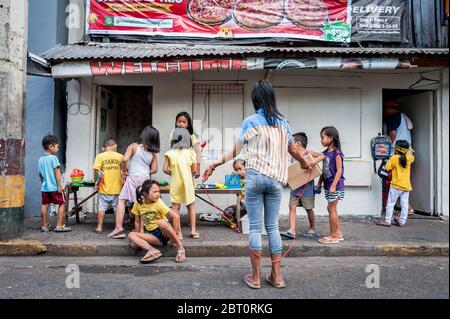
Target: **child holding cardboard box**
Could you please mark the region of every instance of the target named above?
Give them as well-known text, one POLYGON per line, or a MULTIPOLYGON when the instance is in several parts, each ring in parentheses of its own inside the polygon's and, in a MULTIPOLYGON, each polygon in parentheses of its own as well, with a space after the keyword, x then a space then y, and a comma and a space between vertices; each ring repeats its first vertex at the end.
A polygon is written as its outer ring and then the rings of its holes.
MULTIPOLYGON (((291 239, 296 239, 296 212, 297 206, 303 207, 306 211, 308 216, 309 226, 308 230, 300 235, 303 237, 308 238, 316 238, 320 236, 318 232, 315 229, 314 200, 315 202, 314 181, 313 179, 305 185, 291 191, 289 207, 289 213, 290 225, 289 229, 280 233, 284 237, 291 239)), ((315 165, 321 161, 326 157, 322 154, 306 149, 309 140, 304 132, 293 134, 295 144, 299 151, 306 159, 309 154, 313 160, 312 164, 315 165)))

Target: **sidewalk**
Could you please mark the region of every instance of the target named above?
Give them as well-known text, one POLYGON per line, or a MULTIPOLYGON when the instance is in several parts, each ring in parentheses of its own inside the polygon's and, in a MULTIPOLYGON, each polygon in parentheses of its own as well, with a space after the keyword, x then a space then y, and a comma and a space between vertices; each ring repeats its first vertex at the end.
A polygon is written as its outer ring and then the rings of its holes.
MULTIPOLYGON (((292 257, 341 256, 448 256, 449 242, 449 222, 432 218, 415 215, 408 220, 408 227, 401 228, 394 226, 387 228, 376 226, 375 221, 368 218, 342 218, 342 228, 345 241, 337 245, 323 245, 314 240, 298 238, 288 255, 292 257)), ((93 233, 96 223, 95 215, 90 215, 83 224, 73 225, 73 232, 64 234, 39 232, 40 218, 27 220, 22 240, 8 245, 0 244, 0 256, 34 255, 44 253, 50 256, 134 256, 134 252, 129 246, 128 240, 117 240, 107 239, 106 236, 113 228, 112 216, 107 216, 104 234, 100 235, 93 233), (13 244, 15 249, 10 249, 13 244)), ((241 257, 248 256, 247 245, 238 233, 220 224, 205 222, 198 222, 201 238, 196 240, 189 238, 189 230, 185 225, 183 229, 187 256, 194 257, 241 257)), ((325 235, 328 230, 328 218, 317 218, 317 230, 325 235)), ((167 257, 175 257, 176 249, 166 247, 161 250, 167 257)), ((306 219, 299 219, 299 231, 305 231, 306 219)), ((286 229, 287 221, 283 219, 280 223, 282 229, 286 229)), ((284 241, 285 251, 291 245, 292 241, 284 241)), ((126 225, 126 229, 131 229, 131 225, 126 225)), ((265 255, 269 254, 265 246, 265 255)), ((268 239, 264 239, 265 245, 268 239)))

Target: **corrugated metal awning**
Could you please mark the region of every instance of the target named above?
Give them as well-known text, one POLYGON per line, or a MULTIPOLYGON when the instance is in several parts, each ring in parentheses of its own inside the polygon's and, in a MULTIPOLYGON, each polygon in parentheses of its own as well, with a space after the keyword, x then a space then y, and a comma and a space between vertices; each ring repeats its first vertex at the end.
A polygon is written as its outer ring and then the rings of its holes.
POLYGON ((266 56, 288 55, 294 57, 306 56, 375 57, 394 57, 401 58, 424 57, 448 57, 449 49, 393 48, 353 48, 331 47, 294 47, 260 46, 214 45, 200 45, 153 43, 89 43, 85 44, 63 45, 55 47, 40 55, 53 65, 63 62, 115 60, 160 59, 212 57, 249 56, 255 57, 266 56))

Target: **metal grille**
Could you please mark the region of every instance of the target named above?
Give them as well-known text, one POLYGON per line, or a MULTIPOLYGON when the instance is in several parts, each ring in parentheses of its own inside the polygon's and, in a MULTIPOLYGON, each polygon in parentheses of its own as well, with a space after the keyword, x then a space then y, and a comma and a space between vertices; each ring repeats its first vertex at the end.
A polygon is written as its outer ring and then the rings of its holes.
POLYGON ((241 94, 241 96, 244 92, 244 86, 243 84, 235 83, 223 83, 219 84, 194 84, 193 91, 194 94, 241 94))

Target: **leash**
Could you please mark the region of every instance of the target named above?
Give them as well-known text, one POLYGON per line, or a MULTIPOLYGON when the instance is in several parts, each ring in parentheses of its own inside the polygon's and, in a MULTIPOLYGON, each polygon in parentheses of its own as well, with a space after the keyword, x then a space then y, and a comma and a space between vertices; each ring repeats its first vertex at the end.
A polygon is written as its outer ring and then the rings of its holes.
MULTIPOLYGON (((245 236, 239 229, 238 225, 237 225, 228 218, 223 210, 216 206, 209 193, 208 192, 206 187, 202 187, 205 193, 213 207, 222 215, 222 217, 232 225, 232 228, 236 230, 241 238, 241 239, 248 247, 250 253, 257 257, 261 257, 260 253, 252 250, 249 246, 248 242, 245 236)), ((272 264, 279 263, 288 255, 294 246, 296 242, 296 236, 295 236, 292 241, 285 253, 283 254, 279 260, 272 261, 272 264)), ((309 181, 305 186, 301 193, 302 194, 298 194, 300 200, 302 198, 308 186, 309 181)), ((310 176, 309 174, 308 180, 310 179, 312 175, 312 171, 310 171, 310 176)), ((202 184, 200 185, 204 186, 204 179, 202 179, 202 184)))

